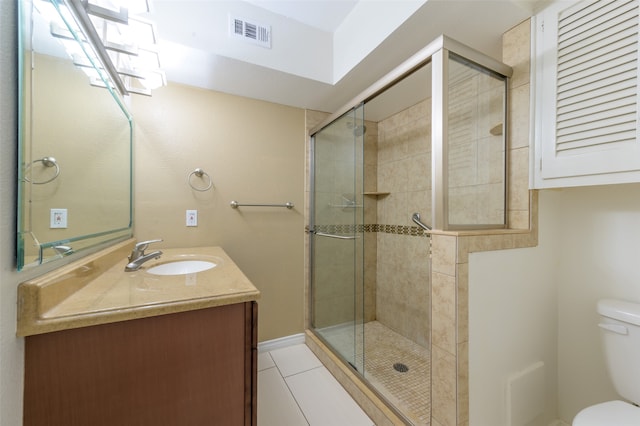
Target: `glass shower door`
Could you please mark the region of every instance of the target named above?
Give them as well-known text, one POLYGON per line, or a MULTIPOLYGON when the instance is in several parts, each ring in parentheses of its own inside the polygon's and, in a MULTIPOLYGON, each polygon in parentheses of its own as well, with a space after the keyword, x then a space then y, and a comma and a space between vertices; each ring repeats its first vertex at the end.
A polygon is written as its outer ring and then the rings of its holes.
POLYGON ((312 327, 338 354, 359 371, 363 371, 364 361, 364 337, 363 326, 364 308, 363 273, 364 267, 363 254, 364 228, 363 187, 364 105, 360 105, 312 136, 313 145, 311 211, 311 316, 312 327))

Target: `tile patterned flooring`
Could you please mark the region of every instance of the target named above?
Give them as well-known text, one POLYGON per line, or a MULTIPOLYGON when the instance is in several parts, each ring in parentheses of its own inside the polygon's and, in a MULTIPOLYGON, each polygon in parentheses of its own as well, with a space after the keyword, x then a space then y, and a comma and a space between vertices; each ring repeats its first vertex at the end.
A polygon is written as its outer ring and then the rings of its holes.
POLYGON ((365 323, 365 376, 374 387, 417 426, 430 425, 430 358, 428 350, 393 331, 376 321, 365 323), (393 365, 397 363, 401 363, 409 368, 406 372, 397 371, 393 365))
POLYGON ((258 426, 374 426, 373 422, 320 362, 305 344, 298 344, 268 352, 260 352, 258 356, 258 426))
MULTIPOLYGON (((364 376, 377 390, 416 426, 428 426, 430 422, 430 361, 429 350, 413 342, 377 321, 371 321, 364 324, 364 345, 366 349, 364 356, 364 376), (394 369, 395 363, 401 363, 409 367, 407 372, 399 372, 394 369)), ((347 354, 353 351, 354 327, 334 327, 320 332, 327 339, 342 353, 347 354)), ((362 349, 355 356, 359 371, 361 369, 362 349)), ((358 341, 363 340, 358 336, 358 341)))

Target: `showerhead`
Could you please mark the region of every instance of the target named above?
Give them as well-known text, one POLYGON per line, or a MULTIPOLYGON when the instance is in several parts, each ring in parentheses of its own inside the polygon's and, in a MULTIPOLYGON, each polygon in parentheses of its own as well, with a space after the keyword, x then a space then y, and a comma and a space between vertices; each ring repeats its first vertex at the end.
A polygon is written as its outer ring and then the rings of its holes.
POLYGON ((366 132, 366 126, 362 125, 357 125, 353 130, 354 136, 358 136, 357 137, 364 135, 366 132))
POLYGON ((346 123, 348 128, 353 130, 353 132, 354 136, 359 137, 365 134, 366 132, 366 126, 363 125, 365 124, 357 124, 357 125, 350 121, 346 123))

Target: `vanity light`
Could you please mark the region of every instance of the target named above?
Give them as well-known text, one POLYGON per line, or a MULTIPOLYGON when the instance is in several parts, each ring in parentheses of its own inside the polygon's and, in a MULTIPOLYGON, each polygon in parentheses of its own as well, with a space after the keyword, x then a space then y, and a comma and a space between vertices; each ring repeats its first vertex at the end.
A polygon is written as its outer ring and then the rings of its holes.
POLYGON ((97 14, 99 9, 102 9, 108 13, 122 14, 124 10, 125 17, 124 19, 126 22, 126 14, 132 15, 150 12, 150 2, 146 0, 83 0, 83 2, 87 4, 86 9, 91 10, 91 14, 97 14))
POLYGON ((67 51, 77 65, 90 75, 90 84, 105 87, 107 84, 117 89, 122 95, 133 93, 151 96, 151 90, 166 85, 166 77, 160 66, 155 25, 150 21, 133 16, 134 13, 149 13, 149 4, 148 0, 125 1, 121 2, 112 0, 50 0, 58 11, 63 23, 52 20, 51 27, 51 34, 62 40, 65 45, 69 44, 67 51), (78 50, 84 50, 89 57, 89 61, 79 59, 78 50), (78 25, 79 31, 68 30, 64 24, 78 25), (74 48, 69 40, 74 40, 83 45, 82 49, 74 48), (99 72, 89 72, 87 66, 95 65, 99 72), (100 78, 100 71, 104 71, 105 78, 100 78), (72 19, 64 17, 72 14, 72 19), (88 48, 89 43, 93 48, 88 48))
POLYGON ((142 13, 148 13, 150 9, 148 1, 144 0, 131 1, 97 0, 82 0, 81 2, 119 75, 128 92, 150 95, 150 90, 166 85, 166 78, 160 67, 155 26, 152 22, 132 15, 142 13))

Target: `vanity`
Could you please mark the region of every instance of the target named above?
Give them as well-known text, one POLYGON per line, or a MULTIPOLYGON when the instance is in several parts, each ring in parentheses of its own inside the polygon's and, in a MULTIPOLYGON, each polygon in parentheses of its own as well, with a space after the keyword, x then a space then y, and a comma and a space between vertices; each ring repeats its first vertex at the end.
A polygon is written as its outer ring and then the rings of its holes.
MULTIPOLYGON (((124 80, 107 49, 131 60, 140 57, 137 43, 114 40, 106 24, 128 25, 130 10, 124 7, 112 10, 78 1, 19 1, 18 73, 20 92, 18 139, 16 265, 18 271, 48 266, 59 268, 18 286, 17 336, 25 337, 24 425, 151 425, 256 425, 257 318, 259 292, 220 247, 162 249, 162 257, 150 253, 147 258, 139 245, 131 262, 127 259, 136 245, 133 237, 133 116, 129 113, 127 95, 140 92, 124 84, 133 82, 130 64, 124 80), (106 29, 98 34, 96 22, 106 29)), ((146 77, 140 68, 135 77, 146 77)))
POLYGON ((147 262, 134 272, 125 272, 127 257, 134 246, 134 240, 127 240, 37 278, 20 284, 18 291, 18 336, 25 336, 24 425, 202 425, 207 424, 256 425, 257 329, 257 302, 260 293, 220 247, 164 249, 161 258, 147 262), (198 272, 179 272, 169 270, 173 275, 158 275, 149 271, 158 266, 181 263, 192 262, 213 262, 214 267, 198 272))

